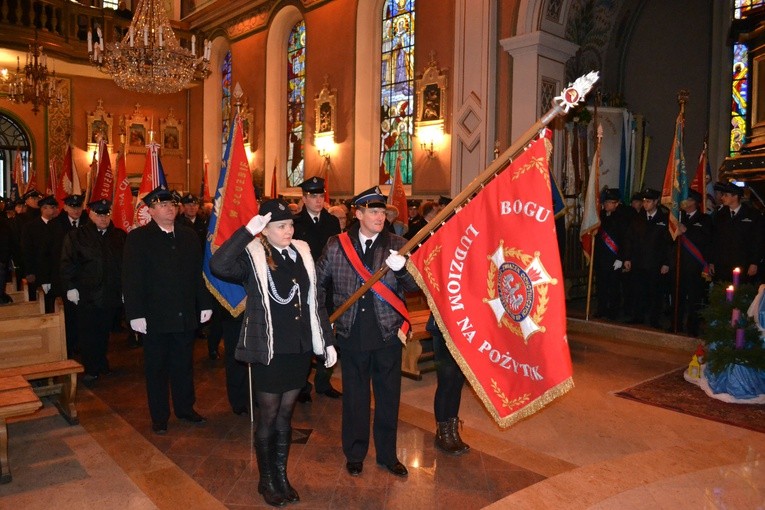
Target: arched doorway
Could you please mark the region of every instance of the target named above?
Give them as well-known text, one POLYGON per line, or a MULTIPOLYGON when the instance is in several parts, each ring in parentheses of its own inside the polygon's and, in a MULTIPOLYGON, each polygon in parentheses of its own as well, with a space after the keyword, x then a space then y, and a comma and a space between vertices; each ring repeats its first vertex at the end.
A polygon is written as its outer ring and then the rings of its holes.
MULTIPOLYGON (((14 168, 14 161, 16 157, 16 152, 20 153, 21 159, 22 176, 23 184, 27 182, 29 178, 30 157, 32 148, 29 136, 23 126, 15 119, 1 112, 0 113, 0 195, 12 198, 18 197, 10 197, 12 176, 14 168)), ((19 193, 20 194, 24 192, 23 188, 19 193)))

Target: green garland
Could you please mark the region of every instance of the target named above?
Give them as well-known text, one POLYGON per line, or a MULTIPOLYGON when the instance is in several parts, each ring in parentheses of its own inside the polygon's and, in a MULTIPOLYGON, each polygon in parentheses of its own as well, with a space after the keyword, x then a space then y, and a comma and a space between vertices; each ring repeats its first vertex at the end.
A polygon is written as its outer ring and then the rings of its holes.
POLYGON ((709 369, 714 373, 721 373, 729 364, 736 364, 748 366, 760 370, 765 370, 765 343, 760 337, 760 333, 753 319, 747 316, 746 312, 757 293, 757 289, 751 285, 741 285, 735 290, 732 302, 727 302, 726 287, 731 283, 719 282, 712 286, 709 295, 709 305, 700 313, 706 321, 706 327, 702 336, 706 349, 705 361, 709 369), (735 328, 731 324, 732 311, 735 307, 742 311, 737 327, 745 328, 745 344, 743 349, 735 349, 735 328))

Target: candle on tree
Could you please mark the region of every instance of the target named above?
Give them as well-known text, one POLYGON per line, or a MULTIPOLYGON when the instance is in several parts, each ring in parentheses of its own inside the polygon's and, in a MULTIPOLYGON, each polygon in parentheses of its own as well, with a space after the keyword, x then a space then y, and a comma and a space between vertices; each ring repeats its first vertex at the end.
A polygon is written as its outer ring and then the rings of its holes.
POLYGON ((733 269, 732 273, 733 285, 734 287, 738 287, 740 279, 741 269, 737 267, 733 269))
POLYGON ((732 302, 733 300, 734 291, 734 287, 735 286, 731 285, 726 288, 726 297, 728 302, 732 302))
POLYGON ((735 328, 738 323, 739 319, 740 321, 741 311, 738 309, 733 309, 732 312, 731 322, 731 326, 735 328))
POLYGON ((735 341, 735 345, 736 349, 743 349, 745 342, 745 334, 744 336, 745 331, 743 328, 739 328, 736 330, 735 341))

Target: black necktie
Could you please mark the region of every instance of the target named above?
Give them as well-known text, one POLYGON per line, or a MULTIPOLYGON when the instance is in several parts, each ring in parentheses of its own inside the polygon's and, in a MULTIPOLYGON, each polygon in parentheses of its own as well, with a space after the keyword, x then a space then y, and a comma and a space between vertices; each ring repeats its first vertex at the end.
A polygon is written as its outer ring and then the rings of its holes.
POLYGON ((293 262, 291 258, 287 249, 283 249, 281 252, 282 255, 286 262, 290 263, 293 262))
POLYGON ((366 254, 368 252, 371 247, 373 243, 373 241, 372 239, 368 239, 365 241, 365 245, 364 252, 366 254))
POLYGON ((105 235, 106 231, 107 230, 99 230, 99 233, 103 236, 105 235))
POLYGON ((77 220, 72 220, 72 227, 76 228, 77 226, 77 220))
POLYGON ((317 217, 313 217, 313 220, 316 225, 319 221, 319 218, 317 217))
POLYGON ((735 218, 736 214, 736 212, 735 211, 731 211, 731 218, 735 218))

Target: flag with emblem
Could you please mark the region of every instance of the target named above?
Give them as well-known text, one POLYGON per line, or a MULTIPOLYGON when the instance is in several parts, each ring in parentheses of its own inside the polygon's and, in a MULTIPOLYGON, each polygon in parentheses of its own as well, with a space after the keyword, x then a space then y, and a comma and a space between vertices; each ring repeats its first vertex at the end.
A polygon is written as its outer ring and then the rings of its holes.
POLYGON ((130 183, 127 177, 125 161, 124 148, 122 152, 118 153, 117 166, 117 183, 113 205, 112 216, 112 220, 116 228, 123 229, 127 234, 133 227, 134 201, 130 183))
POLYGON ((98 171, 95 179, 95 183, 90 198, 90 202, 102 200, 112 200, 114 184, 114 175, 112 169, 110 157, 107 144, 105 138, 101 138, 98 147, 98 171))
POLYGON ((159 155, 158 151, 160 146, 155 142, 150 142, 147 146, 147 150, 141 184, 140 185, 135 209, 133 222, 135 227, 146 225, 151 219, 148 212, 148 208, 143 201, 143 197, 148 193, 161 185, 167 187, 167 182, 159 155))
POLYGON ((662 190, 661 203, 669 209, 669 231, 674 241, 680 234, 679 229, 681 205, 688 197, 688 180, 683 148, 684 115, 682 108, 676 119, 675 132, 667 166, 662 190))
POLYGON ((213 253, 238 229, 248 223, 250 219, 258 213, 258 205, 243 141, 241 118, 237 115, 234 121, 234 126, 230 133, 215 193, 214 206, 209 222, 207 239, 205 244, 203 270, 206 286, 216 298, 232 315, 237 316, 244 311, 246 294, 244 288, 240 285, 220 280, 211 273, 209 262, 213 253))
POLYGON ((59 178, 59 183, 56 187, 56 199, 60 201, 70 195, 81 195, 82 191, 78 172, 74 161, 71 144, 67 144, 67 148, 65 153, 62 167, 59 178))
POLYGON ((705 139, 694 176, 689 186, 689 188, 698 192, 702 198, 702 203, 697 205, 703 214, 707 213, 707 202, 706 198, 708 181, 706 176, 711 175, 711 169, 707 155, 707 147, 708 143, 706 139, 705 139))
POLYGON ((424 292, 449 349, 489 412, 501 427, 505 427, 537 411, 573 387, 572 368, 566 334, 564 283, 557 241, 548 163, 547 140, 539 138, 443 225, 411 256, 407 266, 424 292))

